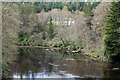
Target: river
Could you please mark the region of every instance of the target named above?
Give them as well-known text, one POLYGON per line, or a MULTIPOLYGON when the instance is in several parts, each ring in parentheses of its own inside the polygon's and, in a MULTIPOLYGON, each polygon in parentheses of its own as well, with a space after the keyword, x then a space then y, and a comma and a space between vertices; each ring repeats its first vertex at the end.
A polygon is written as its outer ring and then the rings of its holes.
POLYGON ((98 62, 88 59, 84 56, 79 54, 68 53, 64 51, 58 51, 46 49, 36 48, 18 48, 19 54, 17 60, 13 62, 15 63, 9 64, 9 65, 11 72, 11 74, 10 72, 12 78, 17 79, 15 78, 20 78, 21 80, 25 78, 29 78, 33 79, 38 78, 60 78, 64 80, 64 78, 68 79, 72 79, 76 80, 78 78, 120 78, 120 70, 116 68, 115 64, 114 66, 112 66, 105 63, 99 62, 98 62))

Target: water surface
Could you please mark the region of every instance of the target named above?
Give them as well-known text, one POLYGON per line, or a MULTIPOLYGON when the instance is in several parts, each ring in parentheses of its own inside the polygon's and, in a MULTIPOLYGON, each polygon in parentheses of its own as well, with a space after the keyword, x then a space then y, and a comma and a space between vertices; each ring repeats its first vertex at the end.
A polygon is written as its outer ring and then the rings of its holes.
POLYGON ((18 51, 19 51, 19 55, 17 60, 16 60, 14 64, 10 64, 10 68, 12 72, 11 73, 12 78, 46 78, 74 78, 72 79, 81 78, 111 78, 115 77, 119 78, 120 76, 120 70, 116 68, 117 69, 112 69, 113 67, 117 67, 115 66, 111 66, 107 67, 107 64, 102 64, 104 63, 97 62, 90 60, 83 56, 79 54, 68 53, 63 51, 61 52, 46 49, 36 48, 19 48, 18 51))

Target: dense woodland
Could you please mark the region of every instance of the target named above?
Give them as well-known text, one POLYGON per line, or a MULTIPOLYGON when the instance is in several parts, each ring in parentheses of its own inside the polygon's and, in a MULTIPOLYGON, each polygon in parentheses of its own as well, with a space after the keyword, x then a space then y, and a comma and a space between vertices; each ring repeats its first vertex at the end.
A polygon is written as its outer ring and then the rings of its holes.
POLYGON ((96 7, 99 3, 100 2, 95 2, 91 4, 89 1, 89 3, 81 2, 73 2, 65 3, 59 2, 53 3, 55 2, 47 3, 42 2, 44 3, 40 2, 41 3, 36 2, 35 4, 34 2, 35 7, 35 11, 36 13, 40 13, 43 9, 47 12, 52 10, 53 9, 58 9, 62 10, 64 7, 65 5, 67 7, 70 12, 78 10, 81 11, 85 11, 83 12, 89 11, 96 7), (90 10, 87 10, 89 6, 90 10))
MULTIPOLYGON (((49 2, 51 3, 43 2, 38 2, 30 3, 23 2, 19 3, 3 3, 3 10, 2 14, 3 26, 3 53, 2 51, 3 58, 3 62, 8 62, 12 61, 13 60, 7 58, 8 55, 12 57, 14 54, 12 53, 13 49, 16 55, 17 54, 17 50, 16 46, 38 46, 51 47, 55 47, 63 49, 65 48, 71 51, 75 51, 84 54, 88 55, 93 56, 99 60, 101 61, 114 62, 119 62, 120 54, 120 2, 104 3, 106 2, 71 2, 67 3, 59 2, 49 2)), ((4 63, 3 67, 8 65, 4 63)))

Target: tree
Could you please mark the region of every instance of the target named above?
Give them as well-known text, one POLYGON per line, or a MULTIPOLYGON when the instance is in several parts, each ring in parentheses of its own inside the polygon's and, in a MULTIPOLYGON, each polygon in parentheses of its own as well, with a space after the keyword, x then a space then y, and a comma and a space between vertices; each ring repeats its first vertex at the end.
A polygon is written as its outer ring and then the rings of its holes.
POLYGON ((67 6, 63 6, 65 7, 61 10, 64 11, 68 11, 68 10, 67 6))
POLYGON ((85 4, 87 5, 83 6, 85 7, 84 10, 86 16, 91 16, 92 14, 91 10, 92 12, 92 4, 89 2, 85 4))
POLYGON ((48 26, 48 34, 50 39, 52 39, 54 36, 54 30, 52 21, 52 17, 50 17, 50 22, 48 26))
POLYGON ((33 26, 35 26, 36 25, 37 17, 35 14, 35 7, 34 3, 22 3, 20 7, 20 12, 21 20, 23 24, 21 24, 22 27, 25 32, 31 32, 33 28, 33 26))
POLYGON ((120 2, 113 2, 110 8, 110 12, 109 10, 108 15, 105 21, 106 22, 105 29, 104 27, 105 34, 103 40, 104 50, 104 54, 107 58, 107 59, 111 61, 112 60, 118 60, 116 59, 120 58, 120 41, 119 37, 120 37, 118 30, 119 27, 120 29, 120 20, 119 22, 120 16, 120 2))
POLYGON ((92 7, 95 8, 96 8, 96 6, 101 2, 93 2, 92 7))

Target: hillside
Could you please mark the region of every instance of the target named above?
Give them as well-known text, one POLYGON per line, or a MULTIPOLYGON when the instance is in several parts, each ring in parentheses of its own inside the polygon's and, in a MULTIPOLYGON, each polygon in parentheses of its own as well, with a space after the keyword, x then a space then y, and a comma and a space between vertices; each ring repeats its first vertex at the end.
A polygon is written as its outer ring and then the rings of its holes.
MULTIPOLYGON (((109 3, 101 2, 103 3, 101 3, 92 11, 94 16, 89 20, 90 16, 86 17, 84 17, 84 13, 80 13, 79 10, 77 13, 77 11, 73 13, 71 13, 68 11, 64 11, 58 10, 54 11, 44 12, 44 11, 38 14, 38 19, 41 25, 42 24, 43 24, 43 20, 45 22, 46 20, 46 24, 43 25, 46 25, 47 25, 47 21, 49 20, 49 16, 52 16, 53 17, 53 21, 56 21, 57 24, 57 21, 62 21, 63 25, 56 25, 55 23, 54 27, 55 25, 55 31, 57 34, 54 39, 51 40, 53 41, 49 41, 48 44, 48 45, 53 44, 61 43, 62 45, 61 39, 60 41, 60 36, 66 41, 72 42, 79 46, 79 45, 83 45, 84 47, 83 51, 86 53, 90 53, 94 52, 99 53, 103 50, 102 47, 102 39, 104 34, 103 33, 102 27, 103 27, 105 16, 106 18, 106 13, 109 8, 109 3), (69 19, 69 18, 73 19, 74 23, 70 25, 67 25, 63 23, 67 22, 67 20, 64 19, 68 19, 69 19), (90 23, 89 25, 88 20, 90 23), (42 15, 45 14, 44 16, 42 15), (65 22, 63 21, 65 20, 65 22), (105 11, 102 11, 103 10, 105 11)), ((71 20, 68 20, 68 24, 69 24, 69 21, 71 20)))
POLYGON ((99 79, 101 76, 105 77, 120 77, 119 73, 120 72, 118 65, 120 57, 120 2, 114 2, 110 3, 106 2, 96 3, 84 2, 80 3, 64 2, 57 3, 59 2, 51 3, 35 2, 31 3, 27 2, 16 3, 12 3, 3 2, 2 5, 2 64, 2 77, 5 78, 18 78, 18 77, 22 79, 24 76, 31 75, 30 77, 34 78, 34 75, 39 75, 42 73, 46 73, 41 75, 46 76, 48 73, 48 77, 52 77, 57 74, 59 78, 60 77, 64 77, 68 72, 68 77, 75 73, 81 77, 81 75, 88 77, 92 77, 96 78, 96 75, 99 79), (105 63, 105 67, 104 62, 113 63, 116 65, 111 65, 105 63), (118 70, 119 72, 115 74, 110 74, 118 70), (51 73, 55 75, 50 76, 51 73), (61 70, 62 72, 64 75, 61 74, 61 70), (69 70, 66 69, 69 68, 69 70), (70 70, 73 69, 73 71, 70 70))
MULTIPOLYGON (((19 54, 18 50, 18 46, 29 46, 33 47, 35 46, 50 47, 54 47, 62 49, 66 49, 71 51, 78 52, 92 56, 103 60, 104 56, 105 49, 103 46, 103 39, 105 39, 105 36, 109 34, 109 30, 110 28, 112 33, 113 30, 116 34, 119 34, 120 30, 119 28, 118 29, 112 30, 108 25, 109 21, 108 22, 108 23, 105 21, 107 16, 109 17, 107 12, 110 11, 112 3, 101 2, 100 4, 96 3, 93 4, 97 4, 93 6, 89 2, 88 4, 86 3, 79 8, 74 8, 77 10, 71 10, 70 12, 70 8, 67 7, 69 3, 65 4, 63 8, 59 9, 60 8, 51 8, 50 10, 46 11, 46 7, 44 6, 40 12, 39 10, 36 12, 37 7, 41 9, 41 2, 40 4, 32 3, 3 3, 2 8, 2 30, 3 28, 2 35, 3 39, 2 40, 2 46, 3 64, 6 63, 3 67, 10 63, 16 59, 18 54, 19 54), (105 31, 106 32, 108 33, 106 35, 105 31), (85 11, 83 9, 84 7, 85 11)), ((116 47, 114 43, 113 46, 111 46, 119 50, 118 44, 117 48, 116 47)), ((116 44, 120 40, 118 37, 118 41, 116 38, 114 41, 116 40, 116 44)), ((5 73, 7 72, 3 72, 4 76, 8 76, 5 73)), ((117 27, 119 27, 119 20, 118 18, 118 26, 117 27)), ((111 38, 110 36, 107 40, 111 38)), ((118 17, 119 19, 119 14, 118 16, 117 14, 118 17)), ((48 5, 48 3, 45 4, 48 5)))
MULTIPOLYGON (((95 15, 89 20, 89 18, 91 17, 84 17, 84 12, 76 11, 73 13, 72 13, 67 10, 60 10, 58 9, 54 10, 54 9, 48 12, 45 12, 44 10, 40 13, 35 15, 38 16, 38 21, 36 21, 35 16, 33 21, 32 17, 34 16, 34 13, 26 13, 26 15, 31 15, 31 18, 29 19, 28 20, 27 16, 24 16, 21 15, 22 11, 22 6, 20 9, 20 6, 18 4, 14 3, 3 3, 3 43, 3 53, 6 53, 11 52, 6 49, 13 50, 9 48, 13 48, 15 47, 11 47, 13 43, 16 43, 16 39, 19 37, 18 33, 22 31, 26 32, 31 35, 31 39, 30 40, 31 44, 35 42, 37 42, 41 45, 43 45, 44 42, 44 45, 50 46, 54 46, 58 45, 63 44, 60 38, 61 36, 65 42, 72 45, 70 45, 68 45, 69 48, 73 45, 71 44, 77 45, 76 47, 80 48, 84 48, 81 50, 86 53, 90 53, 94 52, 98 53, 102 51, 102 44, 103 32, 101 28, 103 27, 102 24, 104 24, 104 20, 106 12, 105 11, 108 10, 109 6, 109 3, 103 3, 105 2, 101 3, 93 10, 93 15, 95 15), (47 30, 49 22, 50 16, 53 18, 54 32, 55 30, 56 36, 51 40, 50 40, 46 38, 50 35, 47 34, 47 30), (27 21, 31 19, 30 23, 32 20, 34 24, 29 23, 29 22, 25 24, 23 20, 21 20, 25 18, 26 17, 26 22, 27 21), (46 39, 44 40, 43 38, 45 35, 46 39), (88 23, 88 19, 90 23, 90 24, 88 23), (42 42, 42 43, 39 42, 43 41, 42 42), (104 11, 102 11, 103 9, 104 11)), ((23 5, 25 4, 20 4, 25 6, 29 6, 29 4, 23 5)), ((30 8, 29 7, 25 9, 27 10, 26 11, 30 8)), ((31 10, 32 12, 32 9, 31 10)))

